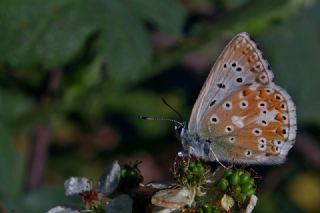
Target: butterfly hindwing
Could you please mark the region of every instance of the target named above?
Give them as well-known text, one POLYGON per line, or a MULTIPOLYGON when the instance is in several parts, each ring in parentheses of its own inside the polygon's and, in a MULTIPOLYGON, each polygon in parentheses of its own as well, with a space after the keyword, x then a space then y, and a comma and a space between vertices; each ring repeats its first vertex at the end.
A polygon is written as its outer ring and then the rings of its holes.
POLYGON ((208 138, 212 143, 212 149, 220 160, 231 161, 243 163, 254 163, 273 164, 280 163, 284 161, 288 151, 293 145, 296 132, 296 119, 295 108, 289 95, 282 89, 276 85, 268 86, 253 85, 249 87, 243 87, 233 92, 213 109, 204 115, 204 121, 200 129, 199 136, 203 138, 208 138))

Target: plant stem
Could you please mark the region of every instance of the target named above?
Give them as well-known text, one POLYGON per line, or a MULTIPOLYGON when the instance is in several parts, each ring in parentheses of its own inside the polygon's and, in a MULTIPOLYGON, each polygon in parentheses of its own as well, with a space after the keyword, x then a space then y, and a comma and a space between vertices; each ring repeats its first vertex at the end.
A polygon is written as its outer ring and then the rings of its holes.
MULTIPOLYGON (((36 188, 40 186, 42 181, 43 175, 45 168, 47 157, 48 148, 50 143, 50 126, 49 121, 45 121, 35 126, 33 133, 33 142, 31 148, 31 153, 29 163, 29 169, 27 172, 26 190, 31 190, 36 188)), ((40 100, 40 105, 44 108, 48 106, 52 101, 56 92, 58 89, 61 77, 62 71, 61 67, 50 71, 47 83, 47 87, 42 96, 40 100)))

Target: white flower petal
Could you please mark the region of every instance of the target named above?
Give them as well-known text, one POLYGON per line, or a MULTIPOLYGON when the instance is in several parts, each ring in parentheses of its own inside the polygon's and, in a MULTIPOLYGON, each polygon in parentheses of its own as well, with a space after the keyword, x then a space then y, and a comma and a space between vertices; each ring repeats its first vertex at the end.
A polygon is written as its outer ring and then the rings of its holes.
POLYGON ((79 211, 64 207, 60 206, 56 206, 58 207, 55 207, 47 211, 47 213, 80 213, 79 211))
POLYGON ((114 162, 108 165, 99 180, 99 186, 98 188, 100 193, 106 196, 112 193, 117 187, 120 181, 120 166, 117 161, 114 161, 114 162))
POLYGON ((88 178, 82 177, 72 177, 68 179, 64 182, 65 193, 67 195, 65 196, 80 195, 78 194, 84 191, 90 191, 92 188, 91 182, 88 178))
POLYGON ((250 198, 250 200, 248 204, 246 209, 246 213, 251 213, 256 205, 257 203, 258 198, 257 197, 256 195, 252 195, 250 198))
POLYGON ((195 197, 196 191, 197 190, 190 190, 184 187, 180 187, 180 188, 169 189, 161 190, 154 194, 152 197, 151 203, 154 205, 166 208, 170 208, 173 209, 177 208, 181 208, 187 205, 190 206, 193 202, 195 197))
POLYGON ((107 203, 105 209, 107 213, 120 213, 118 212, 125 213, 132 213, 132 208, 133 202, 131 198, 127 195, 123 194, 123 195, 118 196, 111 200, 107 203))
POLYGON ((224 195, 221 200, 221 205, 225 211, 229 211, 234 205, 234 203, 235 203, 233 198, 232 197, 225 194, 224 195))

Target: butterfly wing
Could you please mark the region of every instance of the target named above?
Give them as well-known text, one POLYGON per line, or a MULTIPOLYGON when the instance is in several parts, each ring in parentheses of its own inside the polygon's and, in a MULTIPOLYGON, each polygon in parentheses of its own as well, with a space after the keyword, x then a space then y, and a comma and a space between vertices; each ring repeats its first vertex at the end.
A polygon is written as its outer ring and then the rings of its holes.
POLYGON ((266 60, 264 60, 261 53, 254 42, 250 38, 247 33, 240 33, 229 43, 213 67, 193 109, 189 124, 189 130, 192 135, 197 135, 201 138, 211 142, 210 146, 219 160, 244 163, 265 164, 273 164, 283 162, 289 150, 292 146, 294 142, 296 131, 296 116, 295 107, 289 95, 282 89, 272 82, 273 75, 266 60))
POLYGON ((249 87, 243 87, 233 92, 213 109, 205 113, 200 128, 205 129, 200 137, 208 138, 211 143, 210 145, 214 151, 219 160, 250 164, 277 164, 283 162, 289 150, 293 146, 296 133, 296 117, 295 108, 289 95, 282 89, 274 84, 266 86, 256 84, 249 87))

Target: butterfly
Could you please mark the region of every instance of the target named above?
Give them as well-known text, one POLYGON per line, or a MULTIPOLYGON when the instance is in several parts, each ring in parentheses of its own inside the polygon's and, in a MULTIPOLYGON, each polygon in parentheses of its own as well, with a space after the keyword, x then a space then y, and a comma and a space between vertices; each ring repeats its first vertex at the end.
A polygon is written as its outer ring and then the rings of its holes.
POLYGON ((243 32, 236 35, 227 45, 213 66, 195 103, 188 123, 179 123, 175 124, 175 130, 179 136, 184 150, 181 155, 195 156, 206 161, 221 161, 239 164, 279 164, 284 162, 289 151, 295 142, 296 132, 296 111, 295 106, 291 98, 287 92, 273 82, 273 74, 268 63, 264 58, 256 43, 251 39, 248 33, 243 32))

